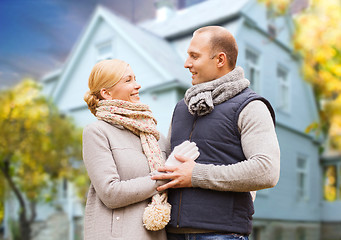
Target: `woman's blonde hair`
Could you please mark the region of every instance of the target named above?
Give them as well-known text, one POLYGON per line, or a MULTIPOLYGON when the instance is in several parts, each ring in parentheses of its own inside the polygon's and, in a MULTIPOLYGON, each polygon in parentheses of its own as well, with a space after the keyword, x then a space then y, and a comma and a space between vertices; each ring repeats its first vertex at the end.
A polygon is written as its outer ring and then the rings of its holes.
POLYGON ((87 103, 88 107, 92 113, 96 116, 96 109, 99 101, 103 99, 101 95, 100 90, 104 88, 108 89, 114 86, 122 77, 128 65, 127 63, 121 60, 117 59, 112 59, 108 60, 103 60, 94 65, 89 77, 88 83, 89 91, 87 91, 84 97, 84 101, 87 103))

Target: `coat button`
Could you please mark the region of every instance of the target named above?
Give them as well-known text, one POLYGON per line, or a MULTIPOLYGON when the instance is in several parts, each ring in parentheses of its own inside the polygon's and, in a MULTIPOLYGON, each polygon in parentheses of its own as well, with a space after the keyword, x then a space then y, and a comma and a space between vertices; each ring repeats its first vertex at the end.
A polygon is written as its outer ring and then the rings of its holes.
POLYGON ((116 220, 119 221, 120 217, 116 217, 116 220))

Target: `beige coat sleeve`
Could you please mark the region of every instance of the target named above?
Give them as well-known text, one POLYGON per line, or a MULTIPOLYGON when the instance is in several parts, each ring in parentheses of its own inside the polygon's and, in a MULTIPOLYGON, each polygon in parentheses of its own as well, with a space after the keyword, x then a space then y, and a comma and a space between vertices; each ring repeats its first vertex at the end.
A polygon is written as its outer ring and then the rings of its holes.
POLYGON ((238 125, 241 135, 242 148, 246 159, 240 163, 224 166, 220 166, 201 164, 195 164, 192 175, 192 183, 193 187, 197 187, 222 191, 234 191, 239 192, 254 191, 262 189, 274 187, 277 183, 279 179, 280 167, 280 150, 274 126, 270 113, 265 104, 261 101, 257 100, 249 103, 241 112, 238 121, 238 125))
MULTIPOLYGON (((150 175, 145 176, 123 181, 120 179, 106 134, 99 129, 97 125, 88 125, 83 132, 83 158, 91 183, 102 202, 109 208, 118 208, 127 206, 147 199, 157 193, 156 189, 161 183, 151 179, 150 175)), ((125 159, 128 161, 133 161, 133 159, 125 159)), ((140 166, 136 166, 137 169, 140 166)))

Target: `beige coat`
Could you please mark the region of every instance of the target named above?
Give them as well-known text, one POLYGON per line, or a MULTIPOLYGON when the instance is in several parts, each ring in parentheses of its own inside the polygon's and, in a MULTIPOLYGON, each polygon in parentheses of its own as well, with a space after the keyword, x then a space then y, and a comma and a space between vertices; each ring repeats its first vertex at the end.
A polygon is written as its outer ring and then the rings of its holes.
MULTIPOLYGON (((143 153, 140 138, 121 126, 115 125, 111 125, 103 121, 97 121, 85 127, 83 133, 83 158, 91 183, 85 208, 84 237, 85 240, 137 240, 166 240, 165 230, 156 231, 156 232, 146 230, 143 226, 142 219, 144 210, 153 195, 157 193, 156 188, 163 183, 151 180, 149 168, 146 157, 143 153)), ((166 157, 166 142, 163 137, 159 142, 162 152, 166 157)))

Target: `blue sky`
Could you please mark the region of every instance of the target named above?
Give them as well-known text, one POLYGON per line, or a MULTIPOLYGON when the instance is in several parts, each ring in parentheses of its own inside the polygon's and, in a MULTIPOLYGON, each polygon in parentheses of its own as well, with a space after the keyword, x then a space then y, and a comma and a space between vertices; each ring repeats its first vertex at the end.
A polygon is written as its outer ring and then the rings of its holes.
POLYGON ((31 77, 38 80, 45 74, 53 70, 60 68, 89 20, 97 4, 100 4, 107 7, 118 14, 124 16, 128 19, 138 21, 144 19, 154 17, 154 0, 46 0, 0 0, 0 88, 11 86, 25 77, 31 77), (131 13, 135 11, 134 18, 131 13))

